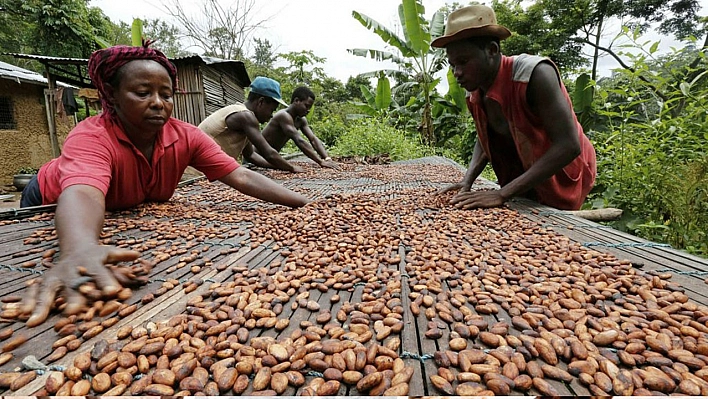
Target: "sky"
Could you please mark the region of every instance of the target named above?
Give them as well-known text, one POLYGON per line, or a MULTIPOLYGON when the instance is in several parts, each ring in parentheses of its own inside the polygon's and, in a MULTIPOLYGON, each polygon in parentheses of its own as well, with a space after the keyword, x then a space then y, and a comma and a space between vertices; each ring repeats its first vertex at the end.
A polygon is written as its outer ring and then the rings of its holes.
MULTIPOLYGON (((382 63, 349 54, 347 48, 367 48, 385 50, 385 44, 377 35, 367 29, 351 16, 353 9, 372 18, 390 29, 400 32, 400 25, 397 11, 400 0, 256 0, 257 15, 262 19, 267 18, 264 29, 254 32, 253 37, 268 39, 273 46, 276 53, 284 53, 295 51, 311 50, 316 56, 326 58, 326 62, 318 66, 323 68, 326 74, 346 83, 348 77, 383 68, 382 63)), ((89 5, 99 7, 113 22, 122 21, 130 24, 134 18, 162 19, 173 24, 166 12, 161 0, 92 0, 89 5)), ((453 0, 423 0, 426 13, 426 19, 430 20, 434 12, 446 4, 452 4, 453 0)), ((609 57, 603 57, 600 62, 600 74, 608 76, 618 64, 609 57)), ((183 6, 187 11, 199 15, 198 5, 206 0, 183 0, 183 6)), ((648 37, 644 40, 661 40, 661 49, 667 50, 676 43, 668 38, 648 37)), ((708 5, 708 0, 699 0, 704 11, 708 5)), ((227 6, 235 0, 218 0, 227 6)), ((439 88, 442 93, 446 92, 446 88, 439 88)), ((188 50, 198 52, 195 47, 188 50)))
MULTIPOLYGON (((353 10, 363 13, 390 28, 399 25, 397 12, 400 1, 392 0, 266 0, 257 0, 258 16, 270 17, 266 24, 267 28, 256 32, 252 36, 268 39, 278 54, 293 51, 311 50, 316 56, 326 58, 326 63, 320 65, 328 75, 345 82, 351 76, 381 68, 382 63, 349 54, 346 50, 350 48, 362 48, 385 49, 383 41, 374 33, 367 29, 351 16, 353 10)), ((115 22, 121 20, 130 23, 135 18, 160 18, 169 22, 169 16, 164 13, 161 0, 92 0, 89 5, 101 8, 105 14, 115 22)), ((442 0, 423 0, 428 21, 433 13, 447 2, 442 0)), ((200 11, 194 8, 196 4, 201 4, 202 0, 184 0, 184 8, 191 7, 196 14, 200 11)), ((226 4, 231 4, 226 0, 221 0, 226 4)))

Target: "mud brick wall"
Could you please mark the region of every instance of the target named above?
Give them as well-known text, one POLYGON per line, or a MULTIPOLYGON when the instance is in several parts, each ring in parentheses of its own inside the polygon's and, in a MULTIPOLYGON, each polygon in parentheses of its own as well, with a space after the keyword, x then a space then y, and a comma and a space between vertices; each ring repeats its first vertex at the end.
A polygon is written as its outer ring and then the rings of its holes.
MULTIPOLYGON (((20 168, 27 167, 37 168, 52 159, 52 154, 43 94, 44 86, 25 83, 18 83, 10 80, 0 79, 0 97, 10 98, 13 106, 16 129, 10 130, 0 129, 0 186, 11 185, 13 176, 20 168)), ((57 120, 57 131, 60 147, 74 124, 73 118, 69 117, 66 121, 57 120)))

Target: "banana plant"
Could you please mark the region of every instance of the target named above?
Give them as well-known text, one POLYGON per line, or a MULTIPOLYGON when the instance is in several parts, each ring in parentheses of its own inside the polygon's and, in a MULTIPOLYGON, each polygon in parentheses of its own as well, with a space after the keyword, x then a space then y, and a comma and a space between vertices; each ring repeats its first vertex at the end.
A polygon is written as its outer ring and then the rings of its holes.
POLYGON ((365 85, 361 85, 360 88, 363 96, 366 102, 352 102, 356 105, 368 116, 375 116, 385 114, 389 109, 393 101, 391 91, 390 81, 384 73, 379 73, 378 76, 376 91, 372 92, 370 88, 365 85))
POLYGON ((592 107, 594 94, 594 82, 592 82, 589 74, 585 73, 579 75, 575 83, 575 89, 572 102, 573 102, 574 110, 583 128, 587 131, 592 120, 592 115, 593 111, 592 107))
POLYGON ((381 74, 390 77, 395 77, 403 74, 407 76, 406 80, 416 87, 418 94, 423 100, 420 127, 424 142, 433 145, 436 141, 432 119, 431 93, 435 90, 437 82, 433 75, 445 66, 445 53, 440 49, 431 48, 430 44, 433 38, 442 35, 444 28, 444 15, 437 11, 429 22, 424 19, 425 10, 420 0, 403 0, 397 9, 403 33, 403 38, 373 19, 357 11, 353 11, 352 16, 364 26, 379 36, 386 44, 395 48, 397 53, 381 50, 356 48, 347 50, 353 55, 372 58, 378 61, 391 61, 398 65, 399 70, 381 70, 362 75, 373 76, 381 74))

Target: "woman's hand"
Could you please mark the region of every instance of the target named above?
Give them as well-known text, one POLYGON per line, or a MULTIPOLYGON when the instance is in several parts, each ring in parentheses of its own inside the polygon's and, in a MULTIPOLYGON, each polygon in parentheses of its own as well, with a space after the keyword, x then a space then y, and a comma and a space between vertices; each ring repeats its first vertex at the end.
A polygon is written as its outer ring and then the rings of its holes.
POLYGON ((46 320, 54 304, 57 294, 61 290, 65 299, 66 305, 64 312, 69 315, 81 312, 86 304, 86 297, 77 290, 84 283, 92 280, 105 297, 113 297, 122 289, 121 285, 106 265, 126 261, 132 261, 141 256, 139 252, 107 246, 93 244, 61 257, 54 267, 45 272, 41 279, 36 280, 34 284, 30 285, 27 295, 23 301, 22 309, 24 314, 32 313, 26 324, 30 327, 37 326, 46 320))

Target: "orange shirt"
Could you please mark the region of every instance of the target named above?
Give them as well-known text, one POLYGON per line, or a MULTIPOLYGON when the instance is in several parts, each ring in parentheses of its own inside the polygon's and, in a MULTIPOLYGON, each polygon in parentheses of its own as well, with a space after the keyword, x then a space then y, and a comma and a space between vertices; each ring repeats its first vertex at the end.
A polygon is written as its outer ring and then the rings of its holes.
POLYGON ((106 197, 106 210, 129 208, 145 201, 166 201, 171 198, 184 171, 190 165, 203 172, 209 180, 218 180, 239 167, 235 160, 223 152, 215 141, 193 125, 171 118, 164 126, 155 143, 151 162, 134 146, 120 127, 107 118, 96 116, 82 121, 69 134, 64 144, 61 155, 43 166, 37 174, 44 205, 55 203, 63 190, 72 185, 79 184, 89 185, 102 191, 106 197))
MULTIPOLYGON (((526 99, 526 91, 532 71, 539 62, 552 62, 545 58, 526 55, 514 57, 502 56, 500 69, 494 82, 486 94, 487 97, 499 103, 505 118, 508 122, 514 146, 517 154, 513 154, 513 147, 506 151, 498 151, 504 144, 495 142, 494 136, 489 137, 487 119, 480 90, 471 93, 467 100, 468 108, 473 115, 480 143, 492 165, 502 187, 531 167, 548 149, 551 143, 539 118, 532 113, 526 99), (490 147, 498 150, 493 152, 490 147)), ((570 210, 579 209, 594 184, 596 173, 596 156, 594 148, 584 133, 582 127, 573 113, 581 148, 580 155, 549 179, 537 185, 534 189, 539 202, 559 209, 570 210)), ((561 81, 561 87, 568 104, 572 108, 571 100, 561 81)))

